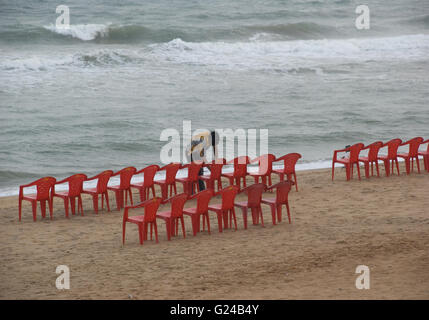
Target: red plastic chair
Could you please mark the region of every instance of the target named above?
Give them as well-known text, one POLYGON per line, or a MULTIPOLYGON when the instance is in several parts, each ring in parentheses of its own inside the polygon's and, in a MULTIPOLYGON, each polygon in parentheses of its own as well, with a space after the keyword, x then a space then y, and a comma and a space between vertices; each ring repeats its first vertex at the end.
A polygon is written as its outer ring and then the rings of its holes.
POLYGON ((277 224, 276 223, 276 212, 277 214, 277 218, 280 223, 282 220, 282 205, 286 206, 288 216, 289 224, 291 223, 290 210, 288 202, 288 195, 294 182, 290 181, 282 181, 268 188, 269 189, 276 189, 276 197, 273 199, 262 199, 261 202, 270 206, 272 214, 273 225, 277 224))
POLYGON ((150 165, 136 172, 135 175, 143 173, 143 182, 133 183, 130 186, 139 190, 140 195, 140 199, 142 202, 148 199, 149 197, 150 190, 152 190, 153 196, 154 197, 156 197, 155 190, 154 182, 154 178, 157 172, 160 168, 158 165, 150 165))
POLYGON ((294 179, 295 180, 293 180, 296 187, 296 191, 298 191, 298 187, 295 169, 296 164, 298 160, 302 157, 301 154, 297 153, 290 153, 276 159, 275 162, 279 161, 283 161, 284 163, 284 168, 282 169, 273 169, 273 173, 278 174, 280 177, 280 181, 284 181, 284 176, 286 175, 287 176, 287 180, 292 181, 292 175, 294 179))
POLYGON ((36 221, 37 202, 39 200, 43 219, 46 215, 46 202, 48 202, 50 217, 52 219, 53 210, 52 199, 52 194, 51 192, 56 180, 54 177, 44 177, 37 180, 26 185, 21 185, 19 188, 19 221, 21 221, 22 211, 22 200, 26 200, 31 202, 33 215, 33 220, 36 221), (36 185, 36 194, 24 195, 24 188, 31 187, 36 185))
POLYGON ((141 203, 135 206, 126 206, 124 210, 123 221, 123 234, 122 236, 123 240, 123 244, 125 244, 125 240, 126 224, 128 222, 133 223, 138 225, 139 231, 139 236, 140 244, 143 245, 144 240, 147 240, 147 233, 148 225, 151 224, 151 241, 152 239, 152 229, 154 226, 155 232, 156 241, 158 244, 158 237, 156 219, 156 213, 161 203, 161 198, 156 197, 141 203), (129 216, 129 210, 138 208, 144 208, 144 214, 136 216, 129 216))
POLYGON ((410 141, 405 142, 400 145, 401 146, 409 145, 409 152, 407 153, 398 153, 398 157, 402 157, 405 161, 407 174, 410 174, 411 171, 414 171, 414 158, 416 161, 417 167, 419 174, 420 172, 420 168, 418 156, 418 150, 421 144, 423 143, 424 139, 421 137, 417 137, 415 138, 408 140, 410 141), (410 166, 410 159, 411 161, 411 169, 410 166))
POLYGON ((425 145, 423 144, 428 144, 427 149, 426 151, 419 151, 418 154, 419 155, 423 156, 423 160, 425 169, 429 172, 429 139, 424 141, 423 141, 420 146, 425 145))
POLYGON ((183 213, 191 217, 192 226, 193 230, 193 235, 195 236, 197 232, 200 232, 200 217, 203 217, 203 230, 205 230, 205 221, 207 221, 208 231, 210 235, 210 224, 208 210, 209 203, 214 193, 213 189, 207 189, 196 194, 191 197, 190 200, 195 199, 197 200, 197 207, 183 209, 183 213))
POLYGON ((53 197, 57 197, 62 198, 64 202, 65 212, 66 217, 69 218, 68 202, 70 201, 72 213, 74 216, 75 212, 75 203, 76 197, 78 200, 78 212, 81 211, 81 215, 84 215, 83 211, 81 194, 83 187, 83 183, 88 177, 84 174, 76 174, 71 176, 60 181, 56 182, 52 189, 53 197), (55 192, 55 185, 61 184, 68 183, 69 190, 65 191, 55 192))
POLYGON ((225 159, 221 158, 222 159, 213 160, 211 163, 203 165, 208 167, 210 171, 210 175, 205 175, 198 177, 201 179, 206 182, 207 188, 212 189, 215 193, 215 183, 217 182, 218 193, 222 188, 222 183, 221 179, 222 173, 222 169, 226 161, 225 159))
POLYGON ((397 151, 403 140, 399 139, 393 139, 388 142, 384 144, 382 148, 386 147, 387 145, 388 149, 388 153, 389 154, 385 155, 378 156, 378 160, 382 160, 384 163, 385 168, 386 176, 390 176, 390 161, 392 165, 391 168, 391 172, 393 175, 394 169, 394 163, 396 163, 396 166, 398 175, 400 174, 399 170, 399 166, 397 156, 397 151))
POLYGON ((171 240, 171 236, 178 234, 178 229, 179 221, 181 222, 183 235, 184 239, 186 237, 185 232, 184 220, 183 215, 183 209, 186 202, 188 198, 188 194, 182 193, 168 199, 167 201, 171 202, 171 208, 169 211, 157 212, 156 217, 161 219, 165 221, 166 225, 167 236, 168 240, 171 240))
POLYGON ((199 185, 198 181, 199 179, 199 172, 203 165, 203 161, 194 161, 181 167, 182 168, 188 168, 188 176, 184 178, 177 178, 176 181, 182 183, 183 187, 184 193, 188 194, 189 198, 195 191, 195 187, 197 188, 198 192, 201 191, 199 185))
POLYGON ((110 211, 109 198, 108 196, 107 185, 111 176, 112 176, 113 172, 112 170, 107 170, 93 177, 85 179, 85 182, 94 180, 98 179, 96 188, 87 188, 82 190, 82 193, 91 195, 93 199, 93 205, 95 213, 98 214, 98 196, 101 195, 102 207, 102 211, 104 208, 104 198, 106 199, 106 203, 108 211, 110 211))
POLYGON ((332 180, 334 180, 334 175, 335 163, 340 163, 345 165, 346 171, 346 175, 347 181, 351 179, 353 176, 353 165, 356 165, 358 174, 359 181, 361 179, 360 174, 360 170, 358 158, 359 158, 359 154, 362 149, 365 145, 361 143, 357 143, 347 148, 339 150, 335 150, 334 152, 332 164, 332 180), (340 152, 346 152, 349 151, 350 153, 349 157, 344 158, 340 159, 337 159, 337 153, 340 152))
POLYGON ((234 219, 235 229, 237 231, 237 225, 235 212, 234 205, 234 201, 237 194, 239 190, 239 186, 232 185, 222 190, 218 193, 222 198, 222 202, 219 204, 209 205, 208 210, 213 211, 217 214, 219 232, 223 232, 222 219, 223 218, 224 227, 225 229, 229 228, 228 217, 232 226, 232 219, 234 219))
POLYGON ((177 194, 176 181, 176 175, 178 171, 181 167, 181 163, 170 163, 159 169, 158 171, 162 171, 165 170, 165 179, 161 180, 156 180, 153 182, 161 187, 162 197, 163 203, 168 197, 168 187, 170 187, 170 197, 172 196, 173 188, 174 190, 174 194, 177 194))
POLYGON ((243 189, 239 192, 241 193, 243 192, 247 194, 248 197, 247 201, 241 202, 235 202, 235 206, 236 206, 242 209, 243 218, 244 224, 244 228, 247 229, 247 219, 248 209, 250 209, 252 214, 252 220, 254 225, 260 216, 263 227, 264 225, 262 211, 261 206, 262 194, 267 188, 265 184, 261 183, 256 183, 243 189))
POLYGON ((271 186, 272 185, 272 181, 271 176, 273 170, 272 165, 272 164, 276 159, 275 155, 271 154, 266 154, 261 156, 260 156, 250 161, 250 163, 253 163, 258 162, 259 167, 258 172, 253 173, 249 173, 250 176, 254 178, 254 182, 257 183, 259 182, 259 178, 261 178, 263 184, 267 186, 271 186), (268 179, 268 185, 267 182, 267 177, 268 179))
POLYGON ((112 177, 119 175, 120 177, 120 184, 113 186, 108 186, 108 190, 114 191, 116 200, 117 208, 118 211, 124 207, 124 192, 125 194, 125 205, 127 205, 127 191, 130 198, 131 205, 133 205, 133 201, 131 189, 131 184, 130 184, 132 176, 136 173, 136 167, 128 167, 122 169, 111 176, 112 177))
POLYGON ((234 179, 235 181, 235 185, 237 185, 240 189, 241 187, 241 179, 243 179, 243 186, 246 187, 246 176, 248 175, 247 166, 250 162, 250 160, 248 156, 241 156, 227 162, 227 164, 229 164, 233 163, 234 167, 234 168, 233 172, 226 173, 222 174, 222 176, 228 178, 230 185, 234 185, 234 179))
POLYGON ((378 155, 380 148, 382 148, 383 144, 383 142, 379 141, 377 141, 361 149, 362 150, 369 150, 368 153, 367 157, 360 157, 358 158, 359 162, 363 162, 365 167, 365 173, 366 179, 370 177, 369 170, 370 164, 371 166, 371 176, 375 175, 374 174, 374 163, 375 165, 378 178, 379 176, 378 155))

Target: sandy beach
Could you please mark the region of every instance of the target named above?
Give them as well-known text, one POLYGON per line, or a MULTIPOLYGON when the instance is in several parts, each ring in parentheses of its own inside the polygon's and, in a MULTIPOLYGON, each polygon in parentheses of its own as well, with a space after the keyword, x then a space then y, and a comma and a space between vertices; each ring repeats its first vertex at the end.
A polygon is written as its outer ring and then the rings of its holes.
MULTIPOLYGON (((38 210, 38 222, 32 222, 30 203, 24 203, 23 222, 18 222, 18 197, 0 198, 0 299, 429 299, 429 173, 384 177, 367 179, 346 181, 344 169, 336 170, 336 180, 331 182, 330 169, 298 172, 299 192, 292 190, 290 194, 292 225, 284 220, 276 226, 272 226, 269 208, 263 205, 266 227, 250 225, 248 230, 244 230, 241 212, 237 209, 238 231, 228 230, 218 234, 215 213, 211 215, 212 235, 204 232, 192 237, 190 218, 186 217, 186 240, 179 236, 167 241, 164 222, 158 222, 160 242, 146 241, 143 246, 139 246, 137 226, 128 225, 125 247, 121 242, 122 213, 115 210, 95 215, 90 198, 84 197, 85 216, 72 216, 67 220, 64 215, 63 203, 56 198, 54 202, 54 220, 42 219, 38 210), (58 290, 55 286, 56 275, 55 270, 58 265, 68 265, 70 269, 70 290, 58 290), (355 286, 357 264, 370 267, 370 290, 358 290, 355 286)), ((191 201, 185 206, 193 206, 195 202, 191 201)), ((111 203, 114 208, 114 197, 112 193, 111 203)), ((273 197, 267 192, 264 197, 273 197)), ((220 202, 215 197, 212 202, 220 202)))

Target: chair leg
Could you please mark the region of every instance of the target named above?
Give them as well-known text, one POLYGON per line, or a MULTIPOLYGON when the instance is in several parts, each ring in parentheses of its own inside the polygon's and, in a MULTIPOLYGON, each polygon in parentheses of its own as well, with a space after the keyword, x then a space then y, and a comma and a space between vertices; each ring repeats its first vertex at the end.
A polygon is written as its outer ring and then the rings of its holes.
POLYGON ((332 181, 334 180, 334 176, 335 167, 334 163, 335 165, 334 161, 332 164, 332 181))
POLYGON ((43 218, 47 217, 46 216, 46 203, 43 199, 41 202, 40 200, 41 213, 43 218))
POLYGON ((130 198, 131 205, 133 205, 133 200, 131 188, 128 189, 130 198))
POLYGON ((350 165, 346 164, 345 166, 346 170, 346 180, 349 181, 350 179, 350 165))
POLYGON ((203 222, 204 220, 204 216, 206 217, 208 230, 208 234, 210 235, 210 222, 208 212, 204 214, 203 217, 203 222))
MULTIPOLYGON (((396 165, 398 176, 400 175, 399 168, 398 159, 395 159, 396 165)), ((393 170, 393 166, 392 164, 392 168, 393 170)))
POLYGON ((37 220, 36 216, 37 210, 37 201, 33 201, 31 202, 32 204, 32 209, 33 217, 33 221, 36 221, 37 220))
MULTIPOLYGON (((93 205, 95 213, 98 214, 98 194, 95 194, 91 197, 93 197, 93 205)), ((101 197, 102 195, 102 200, 104 196, 102 193, 101 197)))
POLYGON ((171 232, 172 224, 172 220, 173 219, 169 218, 164 222, 166 222, 166 226, 167 238, 169 242, 171 239, 171 232))
POLYGON ((48 201, 49 210, 50 214, 50 218, 52 221, 53 217, 53 201, 52 196, 48 201))
POLYGON ((276 209, 277 209, 277 216, 278 222, 281 222, 282 220, 282 206, 283 205, 279 204, 276 209))
MULTIPOLYGON (((264 228, 264 226, 263 213, 261 208, 259 211, 259 214, 261 219, 261 223, 264 228)), ((275 214, 273 214, 274 219, 273 221, 275 225, 275 214)), ((272 210, 274 209, 273 207, 272 210)))
POLYGON ((65 197, 64 202, 65 212, 66 218, 69 218, 68 201, 67 197, 66 199, 65 197))
POLYGON ((182 227, 183 237, 186 238, 186 234, 185 230, 184 219, 183 214, 180 218, 181 223, 182 227))
POLYGON ((109 198, 107 190, 105 193, 106 203, 106 204, 108 211, 109 213, 110 211, 109 198))
POLYGON ((73 215, 75 215, 76 212, 75 207, 75 198, 69 198, 70 200, 71 210, 73 215))
POLYGON ((288 202, 286 202, 286 205, 288 217, 289 224, 291 224, 291 221, 290 210, 288 202))
POLYGON ((219 232, 223 232, 222 223, 223 225, 222 216, 222 212, 217 212, 218 226, 219 232))
POLYGON ((390 175, 390 160, 383 160, 385 169, 385 173, 387 177, 390 175))
POLYGON ((376 159, 375 166, 376 164, 377 177, 380 177, 379 170, 379 165, 377 160, 376 159))
POLYGON ((224 229, 228 229, 229 228, 228 219, 228 212, 222 212, 223 219, 224 225, 224 229))
POLYGON ((83 205, 81 195, 79 195, 78 198, 78 207, 80 207, 81 215, 82 216, 84 216, 83 207, 83 205))
POLYGON ((22 213, 22 200, 23 199, 19 198, 19 221, 21 221, 22 213))
POLYGON ((231 210, 231 212, 233 217, 235 228, 236 231, 237 229, 237 221, 235 212, 235 208, 233 207, 231 210))
POLYGON ((361 180, 360 171, 360 167, 358 162, 356 163, 358 175, 358 179, 361 180))
MULTIPOLYGON (((370 175, 369 172, 369 162, 364 162, 365 173, 365 177, 368 179, 370 175)), ((371 162, 371 169, 373 169, 372 164, 371 162)))
POLYGON ((293 176, 294 174, 294 179, 296 190, 297 192, 298 190, 298 186, 296 174, 294 171, 293 176))
POLYGON ((416 156, 416 163, 418 171, 418 173, 422 173, 420 171, 420 166, 418 156, 416 156))
POLYGON ((138 224, 139 234, 139 240, 141 245, 143 245, 144 239, 144 235, 143 224, 141 223, 138 224))
POLYGON ((125 243, 125 239, 126 225, 126 221, 123 221, 123 235, 122 233, 123 246, 125 243))
POLYGON ((159 243, 158 237, 157 226, 156 220, 153 222, 154 226, 155 233, 156 243, 159 243))

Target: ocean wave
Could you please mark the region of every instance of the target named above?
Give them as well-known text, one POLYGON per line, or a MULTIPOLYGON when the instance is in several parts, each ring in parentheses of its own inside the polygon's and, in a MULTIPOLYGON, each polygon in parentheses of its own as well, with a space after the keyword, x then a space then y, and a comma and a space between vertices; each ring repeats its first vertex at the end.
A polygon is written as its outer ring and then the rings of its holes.
POLYGON ((109 26, 102 24, 86 24, 70 25, 68 28, 62 27, 59 28, 51 24, 52 25, 44 26, 44 28, 50 31, 61 35, 68 36, 79 39, 84 41, 88 41, 93 40, 97 38, 103 38, 109 34, 109 26))
POLYGON ((371 60, 376 61, 380 59, 394 59, 427 58, 429 51, 429 35, 418 34, 394 37, 376 38, 329 39, 317 40, 271 41, 261 42, 257 41, 237 42, 187 42, 180 39, 176 39, 167 43, 150 45, 154 54, 169 61, 184 64, 240 68, 280 68, 284 70, 296 70, 301 67, 312 67, 312 63, 319 64, 330 59, 334 64, 338 63, 338 59, 354 60, 358 62, 371 60))
POLYGON ((347 73, 358 64, 389 59, 427 59, 429 52, 429 35, 419 34, 394 37, 309 40, 279 41, 208 42, 188 42, 178 38, 168 42, 148 45, 137 48, 109 48, 85 50, 73 53, 49 52, 42 54, 23 53, 20 57, 15 54, 3 54, 0 63, 0 70, 12 71, 16 70, 41 71, 63 68, 81 68, 122 66, 148 63, 152 66, 159 63, 168 64, 181 64, 231 70, 255 70, 282 73, 299 74, 314 73, 319 75, 333 73, 347 73))
POLYGON ((261 25, 251 26, 245 27, 250 31, 267 36, 268 35, 272 37, 276 35, 287 36, 281 38, 284 40, 291 39, 289 40, 303 39, 301 40, 310 39, 314 39, 327 38, 331 36, 338 35, 338 30, 334 27, 332 27, 314 23, 302 22, 285 24, 273 25, 266 25, 268 26, 261 25))

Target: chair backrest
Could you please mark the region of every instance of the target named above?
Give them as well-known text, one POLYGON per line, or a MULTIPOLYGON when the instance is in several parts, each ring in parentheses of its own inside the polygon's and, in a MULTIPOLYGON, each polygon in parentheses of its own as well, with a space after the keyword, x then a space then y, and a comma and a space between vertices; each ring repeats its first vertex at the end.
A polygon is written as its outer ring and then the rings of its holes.
POLYGON ((227 160, 223 159, 217 159, 216 161, 212 161, 209 165, 210 173, 210 179, 215 180, 220 178, 222 173, 222 169, 227 160))
POLYGON ((253 207, 259 207, 260 204, 262 199, 262 195, 266 188, 267 187, 263 184, 261 183, 257 183, 243 189, 243 191, 247 194, 248 198, 248 207, 252 208, 253 207))
POLYGON ((349 148, 350 153, 349 158, 350 158, 350 162, 358 162, 359 155, 360 151, 364 148, 364 144, 362 143, 357 143, 353 145, 349 148))
POLYGON ((414 157, 415 157, 418 155, 418 151, 420 144, 425 140, 421 137, 418 137, 411 139, 406 143, 409 143, 409 156, 414 157))
POLYGON ((208 209, 209 203, 214 193, 213 190, 209 189, 206 189, 196 194, 195 197, 197 200, 197 204, 196 211, 198 214, 205 213, 209 210, 208 209))
POLYGON ((75 197, 80 195, 82 191, 83 187, 83 183, 87 178, 88 177, 84 174, 76 174, 71 176, 66 179, 68 182, 69 186, 69 190, 68 195, 71 197, 75 197))
POLYGON ((111 170, 107 170, 102 172, 96 176, 98 178, 97 185, 97 192, 99 193, 103 193, 107 191, 107 188, 109 180, 113 173, 113 171, 111 170))
POLYGON ((165 180, 167 184, 171 184, 175 182, 176 176, 177 173, 181 166, 181 164, 179 163, 170 163, 164 167, 166 172, 165 176, 166 174, 165 180))
POLYGON ((395 159, 397 156, 397 151, 402 141, 401 139, 393 139, 389 141, 383 146, 388 146, 388 159, 395 159))
POLYGON ((239 186, 232 185, 219 191, 218 194, 220 194, 222 198, 222 209, 225 210, 232 209, 234 206, 234 201, 237 194, 239 190, 239 186))
POLYGON ((154 183, 154 178, 156 174, 156 173, 159 169, 159 166, 157 165, 151 165, 143 169, 143 179, 144 177, 143 187, 151 187, 154 183))
POLYGON ((241 177, 243 177, 247 175, 247 164, 251 163, 250 162, 250 160, 248 156, 239 156, 233 160, 234 168, 234 176, 241 177))
POLYGON ((36 199, 39 200, 45 200, 49 199, 50 195, 50 191, 51 189, 54 185, 56 181, 57 180, 53 177, 44 177, 42 178, 37 180, 32 183, 32 185, 36 185, 37 190, 37 194, 36 199))
POLYGON ((287 203, 288 199, 288 195, 291 189, 291 182, 289 181, 282 181, 272 186, 271 188, 276 188, 276 203, 279 204, 283 204, 287 203))
POLYGON ((377 161, 378 154, 380 149, 383 145, 383 142, 379 141, 377 141, 367 146, 369 147, 368 156, 368 160, 371 161, 377 161))
POLYGON ((194 161, 190 163, 188 167, 188 179, 190 179, 192 181, 198 181, 198 175, 203 165, 203 162, 201 161, 194 161))
POLYGON ((157 197, 154 197, 153 199, 147 200, 144 206, 144 221, 147 222, 154 222, 156 218, 156 214, 159 207, 161 203, 162 199, 157 197))
POLYGON ((136 170, 136 168, 134 167, 126 167, 128 168, 124 168, 117 172, 115 175, 119 174, 120 176, 120 188, 123 189, 128 189, 130 186, 131 179, 134 174, 135 174, 136 170))
POLYGON ((297 153, 289 153, 275 160, 278 161, 283 160, 284 162, 284 169, 283 169, 285 174, 293 174, 295 171, 295 166, 298 160, 302 157, 301 154, 297 153))
POLYGON ((268 175, 272 173, 272 166, 273 160, 274 162, 276 158, 275 155, 271 154, 265 154, 259 157, 259 172, 268 175))
POLYGON ((175 196, 170 199, 171 205, 171 217, 173 218, 181 217, 183 214, 183 209, 186 202, 188 198, 188 194, 184 193, 182 193, 175 196))

